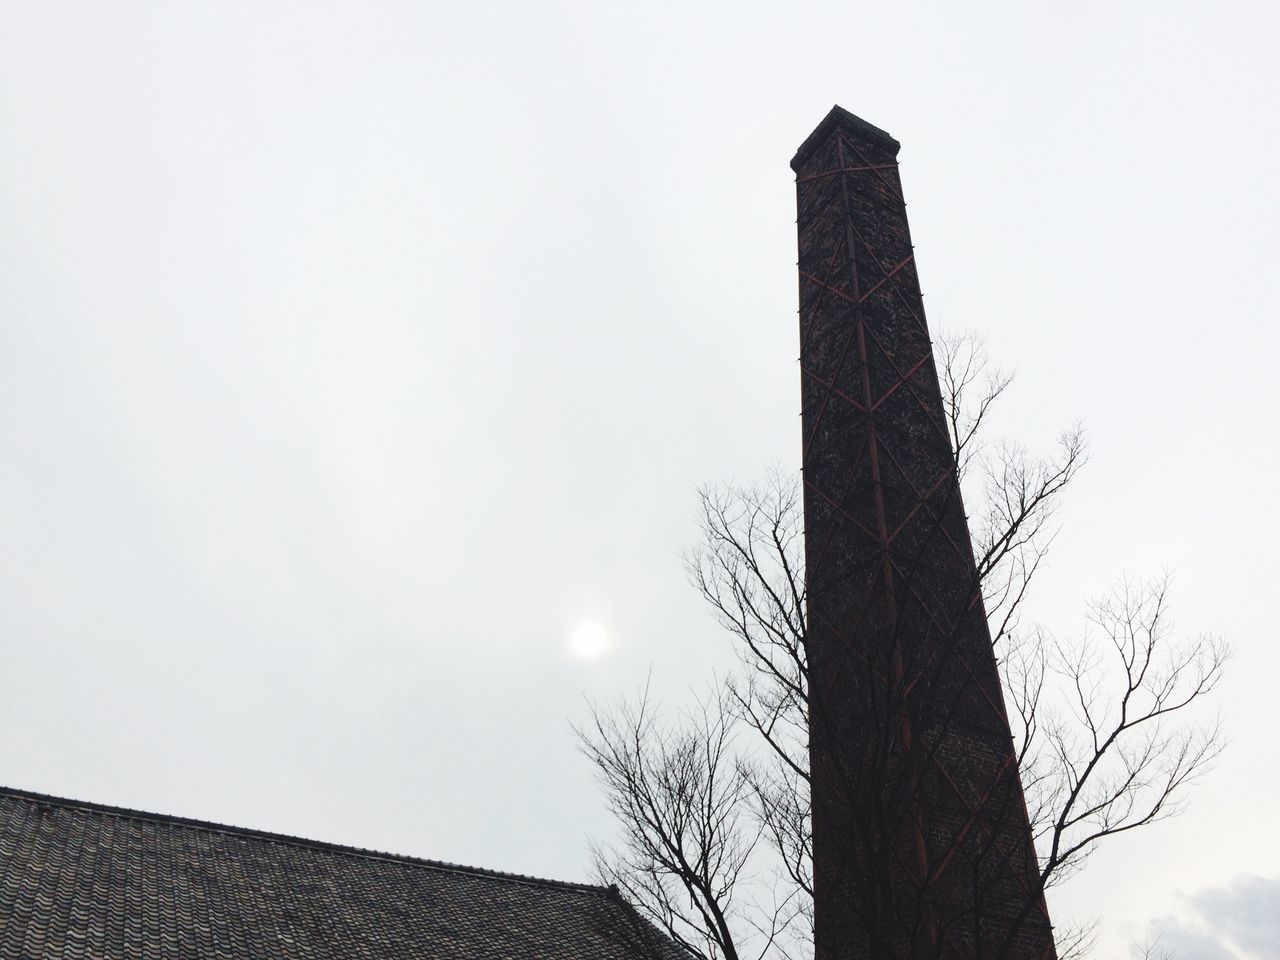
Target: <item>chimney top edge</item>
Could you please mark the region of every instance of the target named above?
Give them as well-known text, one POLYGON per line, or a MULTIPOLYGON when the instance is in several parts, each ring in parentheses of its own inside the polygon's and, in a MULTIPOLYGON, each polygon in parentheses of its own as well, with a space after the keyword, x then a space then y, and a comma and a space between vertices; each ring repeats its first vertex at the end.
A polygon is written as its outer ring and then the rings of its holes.
POLYGON ((877 141, 896 157, 901 144, 888 133, 836 104, 800 146, 790 164, 793 170, 797 170, 814 150, 831 136, 835 129, 842 126, 877 141))

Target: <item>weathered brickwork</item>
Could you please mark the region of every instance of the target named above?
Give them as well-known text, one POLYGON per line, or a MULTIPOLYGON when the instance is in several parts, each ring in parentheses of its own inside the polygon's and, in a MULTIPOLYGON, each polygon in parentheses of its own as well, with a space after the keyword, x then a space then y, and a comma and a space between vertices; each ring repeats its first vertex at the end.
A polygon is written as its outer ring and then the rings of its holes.
POLYGON ((797 176, 803 445, 807 568, 817 956, 821 960, 939 957, 1053 958, 1054 952, 980 591, 915 266, 893 138, 837 107, 804 143, 792 164, 797 176))

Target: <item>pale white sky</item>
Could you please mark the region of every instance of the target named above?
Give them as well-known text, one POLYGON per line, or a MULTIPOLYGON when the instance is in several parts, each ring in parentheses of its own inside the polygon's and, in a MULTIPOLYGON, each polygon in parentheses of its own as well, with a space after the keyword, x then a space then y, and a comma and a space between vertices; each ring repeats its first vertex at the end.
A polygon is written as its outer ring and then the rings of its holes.
POLYGON ((1119 957, 1150 929, 1275 958, 1275 942, 1222 919, 1278 911, 1275 747, 1276 431, 1280 230, 1279 9, 1267 3, 835 4, 56 3, 0 3, 0 711, 0 784, 540 875, 586 877, 586 836, 607 836, 611 825, 568 727, 596 699, 636 689, 649 669, 669 703, 729 663, 729 647, 684 581, 679 552, 694 541, 694 489, 702 482, 752 478, 799 457, 792 152, 835 101, 896 135, 930 323, 979 329, 1020 381, 999 429, 1038 447, 1080 419, 1093 445, 1033 612, 1063 633, 1079 629, 1084 600, 1121 575, 1175 572, 1178 625, 1225 634, 1238 650, 1221 701, 1232 747, 1181 819, 1118 841, 1050 903, 1058 920, 1104 915, 1103 957, 1119 957), (614 644, 597 660, 571 656, 590 622, 614 644))

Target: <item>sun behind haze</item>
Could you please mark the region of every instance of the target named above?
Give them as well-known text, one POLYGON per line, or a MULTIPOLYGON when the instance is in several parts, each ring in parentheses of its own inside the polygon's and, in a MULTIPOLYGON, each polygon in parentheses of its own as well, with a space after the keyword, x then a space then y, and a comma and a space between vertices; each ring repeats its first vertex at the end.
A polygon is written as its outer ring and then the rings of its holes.
POLYGON ((597 622, 588 621, 580 624, 572 633, 569 640, 569 647, 573 656, 579 659, 593 660, 598 659, 608 653, 612 646, 612 640, 606 628, 597 622))

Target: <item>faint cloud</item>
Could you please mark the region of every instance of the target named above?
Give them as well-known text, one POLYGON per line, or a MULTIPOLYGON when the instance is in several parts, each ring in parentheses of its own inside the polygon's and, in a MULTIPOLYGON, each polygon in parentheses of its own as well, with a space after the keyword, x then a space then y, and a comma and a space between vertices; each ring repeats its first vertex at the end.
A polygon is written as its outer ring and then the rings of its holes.
POLYGON ((1148 932, 1147 947, 1135 948, 1135 956, 1161 960, 1280 960, 1280 878, 1273 879, 1245 874, 1224 886, 1208 888, 1184 897, 1184 909, 1153 921, 1148 932))
POLYGON ((1210 889, 1197 894, 1193 899, 1201 914, 1210 918, 1213 925, 1238 946, 1243 956, 1262 958, 1262 960, 1280 960, 1280 878, 1271 879, 1255 876, 1243 876, 1224 888, 1210 889))

